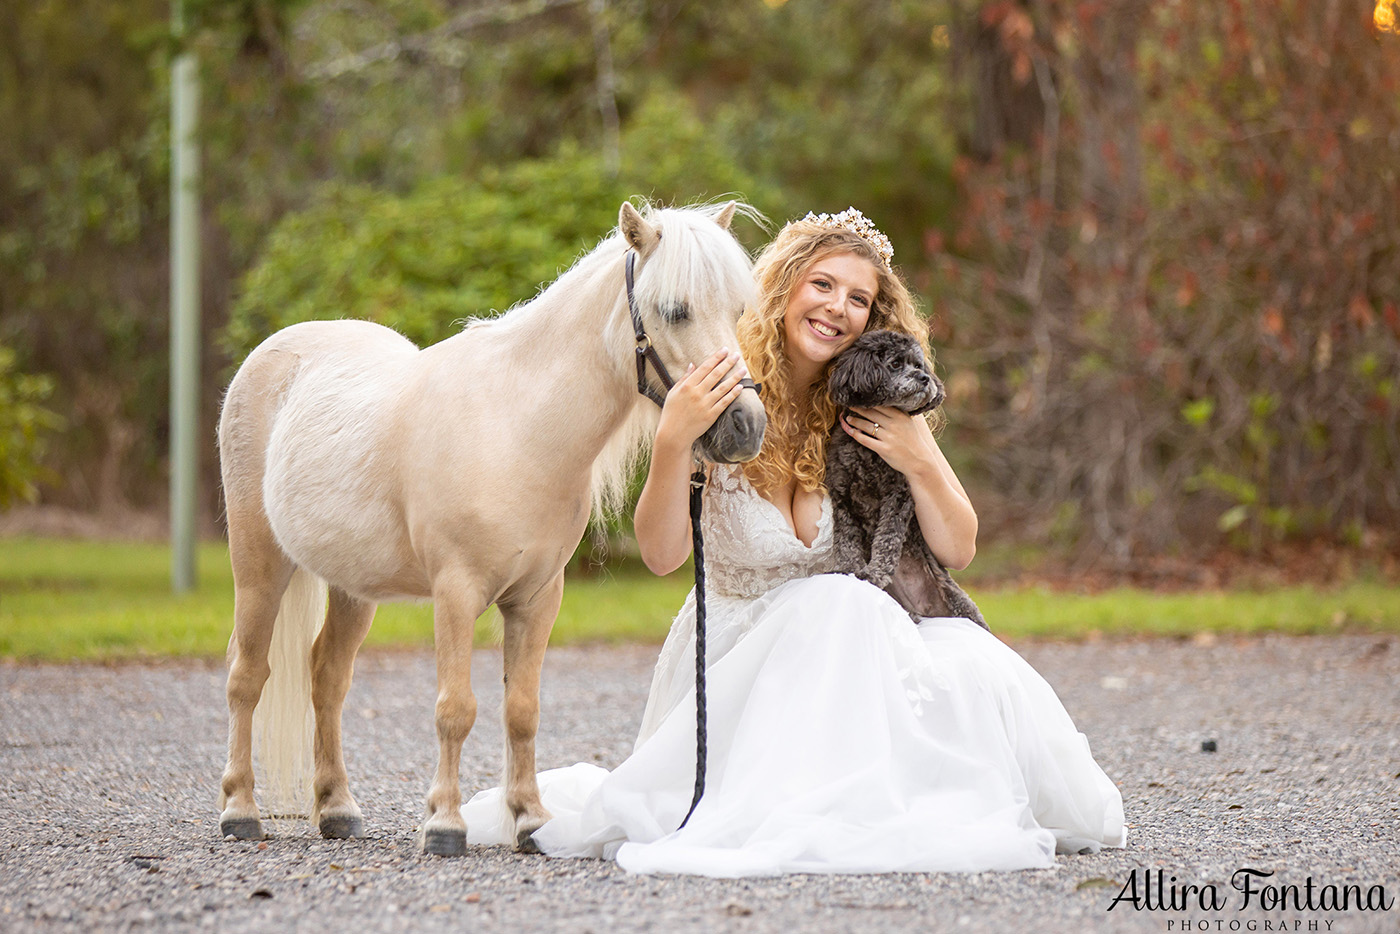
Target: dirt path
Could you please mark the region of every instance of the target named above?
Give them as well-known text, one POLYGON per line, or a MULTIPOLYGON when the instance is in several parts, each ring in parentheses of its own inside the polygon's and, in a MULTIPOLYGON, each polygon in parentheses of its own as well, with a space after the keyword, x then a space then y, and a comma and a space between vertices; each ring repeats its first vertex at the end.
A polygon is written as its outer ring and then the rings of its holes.
MULTIPOLYGON (((0 931, 111 930, 618 932, 978 931, 1269 931, 1400 932, 1400 639, 1385 636, 1222 640, 1213 644, 1165 641, 1017 645, 1059 692, 1106 770, 1122 786, 1131 831, 1127 850, 1063 859, 1051 870, 975 875, 802 876, 733 881, 628 875, 607 862, 552 860, 478 848, 459 861, 418 856, 414 830, 433 764, 431 659, 422 654, 370 653, 363 658, 346 710, 346 742, 353 787, 367 815, 368 840, 322 842, 305 823, 287 822, 266 845, 219 841, 215 805, 225 732, 221 668, 205 665, 0 667, 0 931), (1275 873, 1254 883, 1314 887, 1356 885, 1364 896, 1383 885, 1390 911, 1297 909, 1243 910, 1229 880, 1242 866, 1275 873), (1161 872, 1166 889, 1214 885, 1225 903, 1220 910, 1173 910, 1113 901, 1133 878, 1144 901, 1161 872)), ((611 766, 627 754, 643 707, 654 647, 555 649, 547 657, 539 759, 542 768, 588 760, 611 766)), ((479 652, 475 672, 484 712, 468 744, 465 773, 473 788, 491 785, 501 762, 499 653, 479 652)))

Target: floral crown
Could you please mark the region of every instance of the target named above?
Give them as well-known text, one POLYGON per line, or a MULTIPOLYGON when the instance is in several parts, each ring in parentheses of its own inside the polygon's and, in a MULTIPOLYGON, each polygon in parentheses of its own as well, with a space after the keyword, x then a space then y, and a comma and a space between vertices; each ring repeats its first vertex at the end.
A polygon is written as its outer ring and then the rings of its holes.
POLYGON ((879 254, 887 268, 892 268, 893 247, 889 239, 861 212, 853 207, 848 207, 845 211, 835 214, 816 214, 810 211, 802 220, 829 229, 845 229, 861 237, 879 254))

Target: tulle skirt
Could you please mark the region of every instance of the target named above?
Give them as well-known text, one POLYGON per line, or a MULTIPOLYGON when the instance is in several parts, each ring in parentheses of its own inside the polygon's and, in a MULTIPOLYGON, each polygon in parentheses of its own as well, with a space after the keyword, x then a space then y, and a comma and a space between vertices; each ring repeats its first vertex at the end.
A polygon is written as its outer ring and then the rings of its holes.
MULTIPOLYGON (((676 702, 630 756, 611 772, 586 763, 539 774, 544 804, 555 817, 533 835, 541 849, 550 856, 612 858, 628 871, 733 877, 796 873, 1009 870, 1050 866, 1056 854, 1125 844, 1121 794, 1097 764, 1054 691, 1020 656, 982 628, 962 619, 926 619, 916 627, 893 599, 866 583, 839 574, 790 581, 754 603, 744 637, 708 667, 708 765, 705 794, 685 828, 677 829, 693 798, 695 755, 695 691, 676 702)), ((500 788, 481 792, 462 807, 471 843, 508 843, 514 839, 500 788)))

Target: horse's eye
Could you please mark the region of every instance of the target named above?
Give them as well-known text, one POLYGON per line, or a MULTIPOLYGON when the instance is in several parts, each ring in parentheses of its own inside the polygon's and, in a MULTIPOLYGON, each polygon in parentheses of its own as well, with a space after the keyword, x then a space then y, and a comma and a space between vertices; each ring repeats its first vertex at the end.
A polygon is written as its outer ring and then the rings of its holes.
POLYGON ((676 323, 688 321, 691 317, 688 305, 682 301, 674 301, 660 304, 660 314, 663 320, 669 323, 676 323))

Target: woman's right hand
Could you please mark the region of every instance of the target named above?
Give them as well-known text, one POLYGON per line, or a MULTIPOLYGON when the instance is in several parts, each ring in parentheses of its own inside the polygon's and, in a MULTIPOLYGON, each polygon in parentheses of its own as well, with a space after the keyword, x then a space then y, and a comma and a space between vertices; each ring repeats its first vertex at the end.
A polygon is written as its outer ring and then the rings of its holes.
POLYGON ((668 392, 658 426, 656 438, 658 444, 689 450, 696 440, 710 428, 730 404, 737 400, 743 388, 738 382, 749 374, 738 353, 722 348, 697 365, 691 364, 684 375, 668 392))
POLYGON ((656 434, 648 475, 634 512, 634 529, 641 556, 648 567, 658 575, 668 574, 683 564, 691 550, 689 515, 689 486, 693 445, 742 391, 738 381, 748 374, 737 353, 722 349, 688 370, 667 395, 656 434))

